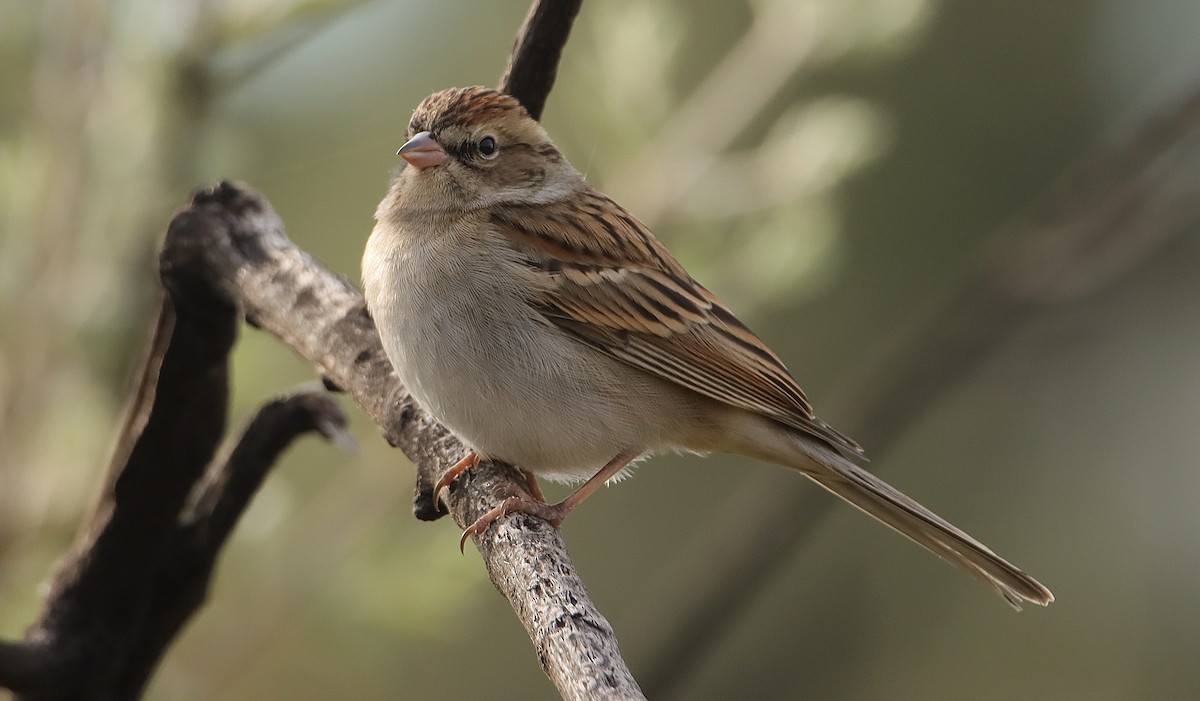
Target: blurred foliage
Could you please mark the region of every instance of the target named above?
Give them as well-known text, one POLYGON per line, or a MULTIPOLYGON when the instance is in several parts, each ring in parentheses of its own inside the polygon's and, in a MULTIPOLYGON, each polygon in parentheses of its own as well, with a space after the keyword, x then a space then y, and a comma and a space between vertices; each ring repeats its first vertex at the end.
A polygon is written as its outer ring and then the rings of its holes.
MULTIPOLYGON (((902 340, 954 290, 986 236, 1016 214, 1096 138, 1114 139, 1200 81, 1195 0, 946 3, 929 0, 587 0, 566 54, 545 122, 571 161, 655 228, 695 275, 732 304, 787 360, 835 426, 840 389, 902 340)), ((265 191, 300 245, 351 279, 412 107, 439 87, 496 82, 527 3, 337 0, 20 0, 0 4, 0 635, 17 636, 36 614, 43 583, 90 506, 155 303, 154 246, 172 211, 193 188, 222 176, 244 180, 265 191)), ((873 462, 900 486, 1041 577, 1060 597, 1051 609, 1013 616, 970 582, 845 508, 757 597, 675 698, 1195 698, 1200 682, 1189 655, 1200 632, 1195 475, 1200 388, 1195 231, 1111 286, 1047 309, 973 378, 923 415, 904 445, 873 462)), ((527 641, 471 552, 459 557, 450 526, 419 524, 410 515, 411 468, 358 417, 359 455, 307 441, 289 455, 259 495, 223 559, 213 599, 167 657, 149 699, 475 698, 550 698, 527 641)), ((770 490, 797 478, 735 460, 663 457, 571 518, 565 533, 595 599, 616 625, 635 674, 662 641, 656 615, 686 597, 691 584, 677 576, 718 551, 727 493, 753 477, 770 490)), ((234 356, 235 417, 289 385, 312 378, 312 370, 265 334, 247 328, 234 356)))

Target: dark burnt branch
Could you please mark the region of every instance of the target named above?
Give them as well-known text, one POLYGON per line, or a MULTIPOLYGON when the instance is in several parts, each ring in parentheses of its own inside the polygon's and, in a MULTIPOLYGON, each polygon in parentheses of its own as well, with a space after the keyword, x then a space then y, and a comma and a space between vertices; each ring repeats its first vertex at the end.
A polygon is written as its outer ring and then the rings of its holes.
POLYGON ((193 484, 203 472, 224 430, 227 395, 227 354, 236 337, 237 315, 234 308, 202 297, 182 295, 163 301, 148 356, 98 504, 72 550, 57 571, 39 619, 28 630, 25 639, 44 653, 43 675, 12 687, 21 699, 111 698, 111 681, 124 662, 144 620, 146 599, 153 593, 162 561, 171 543, 174 524, 193 484))
POLYGON ((560 58, 574 20, 580 8, 582 0, 548 0, 533 3, 515 40, 509 61, 501 78, 498 88, 518 99, 534 119, 540 119, 548 96, 554 83, 560 58))
POLYGON ((145 603, 145 626, 130 648, 129 661, 114 685, 118 698, 137 698, 170 643, 205 602, 218 556, 236 525, 279 457, 299 437, 314 432, 338 444, 347 443, 346 418, 332 396, 320 390, 308 390, 270 401, 262 406, 239 433, 230 437, 191 492, 178 521, 154 590, 145 603))
MULTIPOLYGON (((164 297, 150 345, 100 498, 90 519, 54 577, 41 614, 20 643, 0 643, 0 682, 25 700, 90 699, 136 699, 173 637, 203 602, 218 551, 277 456, 295 436, 310 430, 335 431, 345 420, 327 397, 304 395, 267 405, 229 452, 232 457, 208 467, 224 432, 228 391, 227 355, 235 340, 240 317, 233 305, 213 295, 195 269, 196 252, 183 249, 163 264, 164 297)), ((182 215, 174 229, 187 229, 195 221, 182 215)))
POLYGON ((40 617, 26 633, 26 641, 45 657, 39 664, 42 673, 33 678, 2 680, 24 699, 103 698, 144 617, 144 603, 156 583, 159 567, 170 544, 174 523, 193 483, 203 471, 224 430, 227 389, 226 358, 236 336, 237 314, 232 307, 199 297, 180 296, 176 302, 164 297, 147 357, 98 504, 71 552, 59 567, 40 617))
POLYGON ((16 691, 28 689, 51 677, 54 672, 57 661, 56 656, 44 646, 35 642, 23 641, 10 641, 0 640, 0 687, 16 691))
POLYGON ((229 440, 193 492, 183 515, 181 532, 185 537, 185 546, 211 557, 232 532, 234 526, 265 479, 271 467, 296 438, 308 433, 314 433, 351 450, 354 442, 347 431, 346 417, 332 396, 322 390, 306 389, 271 401, 260 407, 238 435, 229 440))

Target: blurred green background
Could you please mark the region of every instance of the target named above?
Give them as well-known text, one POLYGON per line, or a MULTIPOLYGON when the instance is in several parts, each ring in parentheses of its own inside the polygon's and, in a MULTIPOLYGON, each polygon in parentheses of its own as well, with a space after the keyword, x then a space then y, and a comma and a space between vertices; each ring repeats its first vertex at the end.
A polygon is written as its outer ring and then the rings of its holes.
MULTIPOLYGON (((1084 247, 995 329, 998 341, 981 362, 949 356, 946 370, 967 369, 943 392, 891 412, 900 434, 872 455, 871 468, 1037 576, 1059 597, 1050 608, 1014 614, 987 590, 843 505, 834 509, 751 590, 736 592, 737 612, 677 675, 657 665, 683 643, 670 621, 726 562, 721 556, 775 495, 811 488, 786 471, 732 458, 660 457, 574 514, 563 532, 596 603, 614 624, 632 670, 661 699, 1200 699, 1200 554, 1200 240, 1197 230, 1200 136, 1191 122, 1167 158, 1137 180, 1168 205, 1114 210, 1127 218, 1102 245, 1084 247)), ((922 350, 951 301, 1007 252, 1030 207, 1066 195, 1052 184, 1098 148, 1119 146, 1200 86, 1200 2, 1164 0, 957 2, 930 0, 587 0, 543 120, 565 153, 588 177, 651 224, 691 271, 735 308, 787 361, 825 419, 849 432, 887 369, 922 350)), ((94 498, 155 302, 154 247, 171 215, 192 189, 224 176, 249 182, 268 196, 298 244, 352 280, 412 108, 429 92, 453 85, 496 84, 526 2, 273 0, 10 0, 0 5, 0 635, 17 637, 36 615, 46 581, 94 498)), ((525 635, 470 549, 460 557, 451 522, 419 523, 410 514, 413 468, 347 403, 362 450, 354 456, 308 439, 287 455, 253 504, 223 558, 211 601, 172 648, 147 695, 152 699, 554 698, 525 635)), ((235 417, 314 374, 310 368, 266 334, 246 328, 235 353, 235 417)), ((1022 239, 1032 251, 1011 275, 1052 257, 1069 222, 1022 239)))

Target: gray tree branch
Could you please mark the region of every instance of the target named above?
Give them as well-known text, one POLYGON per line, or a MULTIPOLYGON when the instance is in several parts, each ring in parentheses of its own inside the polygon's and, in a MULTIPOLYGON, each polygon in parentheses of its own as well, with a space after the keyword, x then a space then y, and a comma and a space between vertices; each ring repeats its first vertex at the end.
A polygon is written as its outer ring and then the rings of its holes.
MULTIPOLYGON (((172 224, 164 250, 164 259, 178 261, 206 278, 205 284, 244 311, 248 322, 271 333, 308 360, 332 383, 349 394, 378 426, 389 443, 400 448, 418 468, 417 514, 428 518, 429 487, 440 472, 466 454, 464 446, 415 404, 391 369, 359 291, 292 244, 265 199, 247 188, 224 183, 198 194, 172 224)), ((500 520, 475 539, 493 583, 509 601, 533 642, 544 671, 565 699, 643 699, 622 658, 612 628, 591 602, 557 531, 539 520, 516 513, 500 520)), ((520 474, 510 466, 491 462, 467 473, 442 497, 456 523, 464 528, 523 483, 520 474)))

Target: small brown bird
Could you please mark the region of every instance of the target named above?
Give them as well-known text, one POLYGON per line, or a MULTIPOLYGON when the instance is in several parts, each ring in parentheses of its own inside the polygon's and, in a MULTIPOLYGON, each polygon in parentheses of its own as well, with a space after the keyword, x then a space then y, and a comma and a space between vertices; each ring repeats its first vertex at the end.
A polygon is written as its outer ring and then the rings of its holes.
POLYGON ((529 494, 508 499, 468 528, 463 537, 483 531, 497 518, 512 510, 536 515, 556 526, 585 498, 640 457, 661 450, 737 453, 795 469, 831 492, 995 588, 1015 608, 1024 600, 1045 606, 1054 598, 1049 590, 979 542, 854 463, 862 448, 815 416, 807 398, 776 354, 691 276, 638 220, 608 197, 592 189, 516 99, 485 87, 443 90, 425 99, 413 114, 400 156, 406 161, 379 207, 362 263, 366 298, 390 361, 415 400, 470 447, 471 453, 440 478, 437 492, 482 458, 498 458, 520 467, 529 479, 529 494), (534 475, 556 480, 587 480, 562 502, 550 505, 543 500, 534 475))

